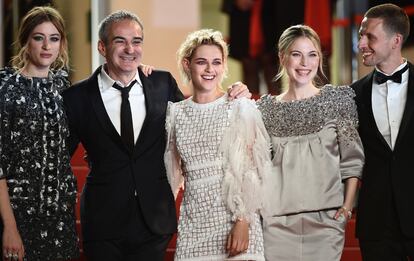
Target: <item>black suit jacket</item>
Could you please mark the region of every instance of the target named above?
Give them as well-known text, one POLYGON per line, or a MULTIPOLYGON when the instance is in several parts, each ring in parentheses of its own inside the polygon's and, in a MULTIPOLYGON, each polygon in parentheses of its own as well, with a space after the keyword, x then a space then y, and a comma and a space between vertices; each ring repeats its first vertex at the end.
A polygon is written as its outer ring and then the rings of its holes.
POLYGON ((89 240, 118 238, 123 235, 132 213, 137 207, 141 208, 145 222, 153 233, 160 234, 170 234, 176 231, 176 216, 174 199, 167 180, 163 157, 166 142, 165 131, 165 120, 167 101, 180 101, 183 97, 171 73, 156 70, 147 78, 139 70, 139 76, 142 81, 146 107, 146 116, 139 136, 132 154, 123 143, 120 136, 113 125, 105 109, 98 86, 97 77, 102 68, 98 68, 91 77, 76 84, 64 92, 64 100, 71 134, 70 141, 72 155, 80 141, 87 152, 90 169, 81 197, 81 216, 82 232, 84 240, 89 240))
POLYGON ((377 128, 372 109, 372 90, 373 72, 351 85, 356 93, 356 100, 359 116, 359 130, 365 153, 365 165, 363 170, 362 183, 359 195, 356 230, 357 236, 361 239, 379 239, 383 236, 384 228, 389 220, 388 213, 395 213, 403 234, 412 238, 414 237, 414 159, 413 155, 414 143, 414 66, 409 64, 409 78, 406 104, 394 149, 391 149, 377 128))

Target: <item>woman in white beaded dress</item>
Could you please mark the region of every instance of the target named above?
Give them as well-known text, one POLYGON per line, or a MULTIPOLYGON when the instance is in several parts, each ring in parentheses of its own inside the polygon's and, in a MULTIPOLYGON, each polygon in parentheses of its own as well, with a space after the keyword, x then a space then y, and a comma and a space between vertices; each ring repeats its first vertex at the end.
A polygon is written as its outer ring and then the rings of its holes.
POLYGON ((189 34, 178 51, 178 64, 183 75, 193 88, 193 96, 181 102, 169 104, 166 123, 168 138, 165 160, 169 181, 175 196, 184 182, 185 188, 182 204, 181 204, 175 260, 264 260, 264 255, 262 229, 258 212, 262 202, 262 183, 265 170, 271 166, 270 157, 270 142, 260 114, 253 101, 243 98, 231 101, 220 87, 227 68, 228 50, 220 32, 204 29, 189 34))
POLYGON ((361 174, 364 160, 363 149, 357 130, 358 119, 353 90, 348 86, 335 87, 331 85, 319 86, 323 75, 321 47, 319 37, 309 26, 297 25, 285 30, 279 40, 278 46, 281 69, 277 77, 288 76, 288 89, 279 96, 263 96, 258 104, 272 142, 273 156, 273 167, 272 180, 265 182, 266 195, 264 213, 264 235, 265 255, 267 260, 311 261, 322 260, 333 261, 340 260, 344 243, 345 229, 347 221, 351 216, 358 179, 361 174))

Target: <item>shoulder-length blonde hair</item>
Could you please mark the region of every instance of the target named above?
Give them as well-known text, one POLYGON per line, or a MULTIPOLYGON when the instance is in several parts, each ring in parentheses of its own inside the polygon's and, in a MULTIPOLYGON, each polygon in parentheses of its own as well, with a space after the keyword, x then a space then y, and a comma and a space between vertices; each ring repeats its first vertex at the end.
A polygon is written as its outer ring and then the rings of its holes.
POLYGON ((18 38, 15 43, 16 46, 19 51, 17 55, 12 58, 12 66, 17 69, 21 69, 26 66, 29 62, 28 47, 28 43, 30 35, 33 31, 35 27, 45 22, 51 22, 55 26, 59 33, 61 38, 60 41, 60 48, 58 56, 56 60, 51 64, 51 69, 60 69, 64 68, 69 69, 69 60, 67 48, 67 38, 65 32, 65 27, 63 18, 57 10, 51 7, 47 6, 39 6, 35 7, 28 12, 21 22, 18 33, 18 38))
MULTIPOLYGON (((305 25, 300 24, 298 25, 291 26, 284 31, 280 37, 278 43, 278 53, 279 57, 284 57, 282 56, 288 55, 291 45, 299 38, 304 37, 310 40, 313 44, 317 50, 319 58, 319 62, 318 71, 313 82, 317 85, 322 85, 326 82, 327 78, 323 71, 323 57, 320 39, 317 33, 310 27, 305 25)), ((279 71, 275 78, 275 82, 276 81, 286 74, 286 70, 285 66, 281 63, 279 67, 279 71)))

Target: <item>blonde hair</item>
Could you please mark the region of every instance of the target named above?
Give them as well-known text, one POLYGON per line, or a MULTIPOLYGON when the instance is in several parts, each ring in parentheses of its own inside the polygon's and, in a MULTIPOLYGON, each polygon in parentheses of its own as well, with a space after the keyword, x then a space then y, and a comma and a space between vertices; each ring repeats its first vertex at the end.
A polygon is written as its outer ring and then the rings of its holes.
MULTIPOLYGON (((282 34, 279 39, 278 46, 278 51, 280 58, 288 54, 291 46, 298 38, 304 37, 310 40, 314 45, 317 51, 319 58, 319 62, 318 71, 313 82, 317 85, 322 85, 326 82, 327 78, 323 71, 323 57, 321 47, 320 39, 316 32, 310 27, 305 25, 295 25, 286 29, 282 34)), ((279 80, 283 75, 286 75, 286 70, 285 66, 281 63, 279 67, 279 71, 275 78, 275 81, 279 80)))
POLYGON ((30 35, 33 31, 35 27, 45 22, 51 22, 56 28, 60 35, 60 48, 59 53, 57 59, 50 65, 51 69, 55 69, 69 68, 69 60, 67 48, 67 38, 65 34, 65 27, 63 18, 57 10, 51 7, 47 6, 38 6, 30 10, 23 19, 20 25, 18 33, 18 38, 15 44, 19 51, 17 55, 12 58, 12 66, 17 69, 21 69, 26 66, 29 62, 28 47, 28 43, 30 35))
POLYGON ((191 61, 192 56, 197 48, 203 45, 212 45, 216 46, 221 50, 222 54, 223 63, 225 68, 223 78, 227 76, 228 67, 227 67, 228 47, 226 43, 223 38, 222 34, 218 31, 210 29, 200 29, 202 30, 195 31, 189 34, 185 40, 181 45, 177 52, 178 67, 183 79, 188 84, 191 80, 189 73, 185 69, 183 64, 185 60, 191 61))

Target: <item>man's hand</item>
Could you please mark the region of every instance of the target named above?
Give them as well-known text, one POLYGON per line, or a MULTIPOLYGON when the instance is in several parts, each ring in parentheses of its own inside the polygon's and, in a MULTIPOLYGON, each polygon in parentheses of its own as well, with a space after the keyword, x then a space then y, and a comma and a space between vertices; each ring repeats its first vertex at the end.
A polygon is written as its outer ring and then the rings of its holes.
POLYGON ((237 221, 233 226, 231 230, 227 240, 227 244, 226 248, 229 254, 229 257, 235 256, 247 250, 249 245, 249 223, 243 220, 237 220, 237 221))
POLYGON ((230 100, 236 99, 244 97, 249 99, 253 96, 252 95, 248 89, 248 87, 244 84, 240 82, 237 82, 233 84, 228 88, 229 101, 230 100))

